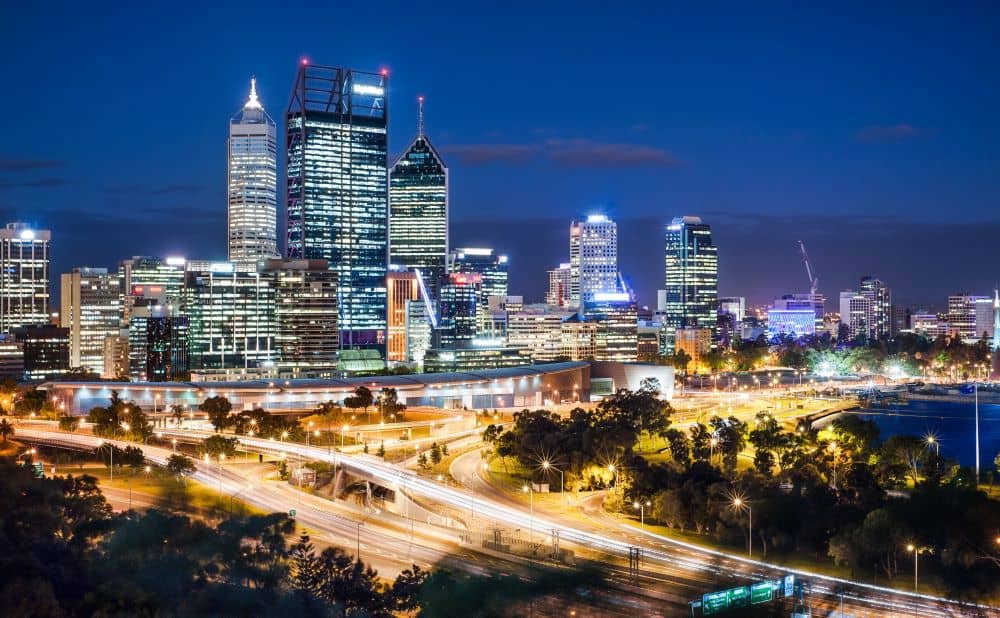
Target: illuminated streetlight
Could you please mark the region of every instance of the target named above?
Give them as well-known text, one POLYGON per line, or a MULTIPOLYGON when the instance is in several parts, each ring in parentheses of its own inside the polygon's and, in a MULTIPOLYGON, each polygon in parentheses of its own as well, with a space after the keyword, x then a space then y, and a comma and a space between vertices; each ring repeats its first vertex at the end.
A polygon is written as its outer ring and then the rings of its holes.
POLYGON ((647 500, 645 503, 640 503, 638 500, 633 503, 633 508, 640 510, 641 522, 641 527, 644 528, 644 511, 645 507, 651 506, 651 502, 647 500))
POLYGON ((738 511, 742 511, 745 507, 748 513, 748 557, 752 558, 752 510, 748 502, 747 502, 742 498, 737 496, 732 499, 732 507, 738 511))
POLYGON ((553 466, 547 459, 541 463, 542 467, 546 472, 550 469, 557 471, 560 475, 560 494, 564 502, 564 474, 562 470, 553 466))

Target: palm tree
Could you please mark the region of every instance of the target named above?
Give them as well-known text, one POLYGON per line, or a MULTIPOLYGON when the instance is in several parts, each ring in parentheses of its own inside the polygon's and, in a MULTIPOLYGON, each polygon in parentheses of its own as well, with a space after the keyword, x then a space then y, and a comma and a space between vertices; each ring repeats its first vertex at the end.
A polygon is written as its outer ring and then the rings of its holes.
POLYGON ((15 431, 14 426, 5 419, 0 419, 0 437, 5 444, 8 438, 14 435, 15 431))
POLYGON ((171 417, 175 420, 175 424, 179 426, 181 421, 183 418, 183 407, 179 404, 171 404, 171 417))

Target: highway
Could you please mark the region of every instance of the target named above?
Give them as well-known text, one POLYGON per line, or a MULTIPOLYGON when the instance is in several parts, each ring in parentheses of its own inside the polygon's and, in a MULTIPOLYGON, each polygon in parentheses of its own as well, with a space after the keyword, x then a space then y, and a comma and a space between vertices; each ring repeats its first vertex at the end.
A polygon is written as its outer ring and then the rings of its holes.
MULTIPOLYGON (((684 588, 705 592, 726 587, 719 581, 751 581, 773 578, 789 572, 810 582, 812 602, 835 608, 842 601, 858 615, 909 614, 919 616, 997 615, 992 608, 963 606, 957 602, 927 594, 919 594, 797 570, 718 551, 640 531, 609 520, 583 522, 547 513, 530 512, 524 506, 492 493, 488 496, 425 479, 373 456, 328 452, 326 448, 264 439, 240 437, 241 447, 268 453, 283 453, 294 459, 322 461, 341 466, 363 478, 370 478, 388 487, 399 488, 407 496, 438 503, 460 512, 473 510, 478 518, 501 522, 510 529, 527 530, 532 542, 543 543, 556 530, 561 544, 572 543, 585 552, 604 553, 623 560, 631 547, 642 547, 644 567, 665 578, 662 585, 683 584, 684 588)), ((401 531, 379 524, 389 515, 372 513, 364 526, 333 513, 334 503, 285 487, 247 492, 243 500, 267 509, 286 513, 291 502, 302 500, 298 518, 305 525, 328 531, 340 545, 351 547, 350 540, 363 539, 362 549, 381 547, 386 557, 412 556, 412 561, 422 566, 456 563, 453 554, 460 551, 454 535, 434 548, 418 547, 401 531)), ((195 479, 207 484, 219 484, 226 493, 239 493, 247 481, 228 470, 200 466, 195 479)), ((42 429, 19 428, 18 435, 30 440, 71 440, 84 445, 96 445, 100 440, 90 435, 61 433, 42 429)), ((162 465, 169 455, 170 450, 142 446, 149 459, 162 465)), ((212 432, 162 430, 168 438, 208 437, 212 432)), ((482 572, 495 572, 495 568, 483 567, 482 572)))

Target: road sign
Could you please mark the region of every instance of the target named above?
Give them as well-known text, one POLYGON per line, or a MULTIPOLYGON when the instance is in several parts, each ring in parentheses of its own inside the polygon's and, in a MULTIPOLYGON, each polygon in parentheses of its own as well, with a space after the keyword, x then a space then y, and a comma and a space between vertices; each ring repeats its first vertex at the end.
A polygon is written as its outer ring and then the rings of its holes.
POLYGON ((772 600, 775 587, 774 582, 761 582, 750 585, 750 600, 751 604, 766 603, 772 600))
POLYGON ((32 465, 33 474, 35 478, 44 478, 44 470, 43 463, 39 462, 34 462, 32 465))
POLYGON ((289 517, 294 519, 295 518, 297 513, 296 509, 290 509, 289 512, 289 517))
POLYGON ((724 611, 729 609, 729 598, 728 591, 720 591, 702 595, 702 611, 703 615, 710 615, 724 611))
POLYGON ((795 575, 787 575, 784 579, 784 596, 789 597, 793 596, 794 592, 795 575))

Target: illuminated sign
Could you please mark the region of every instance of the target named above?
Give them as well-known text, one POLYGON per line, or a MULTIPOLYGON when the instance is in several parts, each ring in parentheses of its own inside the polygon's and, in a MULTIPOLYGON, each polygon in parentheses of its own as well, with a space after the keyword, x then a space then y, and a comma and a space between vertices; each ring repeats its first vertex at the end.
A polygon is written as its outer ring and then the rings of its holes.
POLYGON ((172 256, 166 258, 165 261, 166 264, 172 266, 185 266, 186 260, 184 257, 172 256))
POLYGON ((230 273, 234 272, 234 264, 227 262, 218 262, 216 263, 211 263, 209 266, 209 271, 213 273, 230 273))
POLYGON ((477 273, 450 273, 450 279, 453 284, 470 285, 481 284, 482 280, 481 274, 477 273))
POLYGON ((609 301, 618 302, 622 302, 631 301, 629 293, 606 293, 600 292, 593 295, 593 300, 599 302, 605 302, 609 301))
POLYGON ((22 240, 32 240, 35 238, 35 234, 33 230, 27 229, 20 232, 19 238, 22 240))
POLYGON ((352 89, 354 94, 380 97, 384 96, 384 90, 382 87, 364 84, 353 84, 352 89))
POLYGON ((460 257, 464 257, 464 255, 481 256, 489 256, 493 254, 493 250, 488 248, 464 248, 458 250, 460 257))
POLYGON ((604 215, 590 215, 586 218, 588 223, 600 223, 609 222, 608 218, 604 215))

